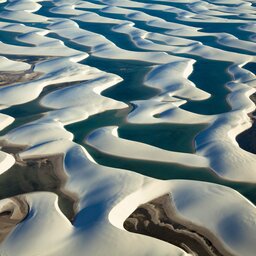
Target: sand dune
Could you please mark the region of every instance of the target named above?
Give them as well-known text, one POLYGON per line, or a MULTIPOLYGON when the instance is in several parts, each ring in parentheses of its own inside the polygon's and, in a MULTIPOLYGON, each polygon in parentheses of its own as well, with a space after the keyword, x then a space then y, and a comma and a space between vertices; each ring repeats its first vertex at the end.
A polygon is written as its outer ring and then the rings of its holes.
POLYGON ((140 0, 136 1, 100 0, 95 1, 65 0, 40 1, 32 0, 8 1, 0 0, 0 110, 1 149, 0 154, 0 182, 10 181, 14 172, 22 173, 29 181, 15 179, 4 187, 4 196, 0 194, 1 255, 35 256, 126 255, 212 255, 255 256, 256 212, 255 204, 256 159, 254 154, 241 148, 236 140, 237 136, 252 126, 251 113, 256 109, 251 97, 256 91, 255 66, 255 1, 239 0, 213 0, 209 1, 175 0, 140 0), (163 129, 168 136, 152 131, 152 144, 145 133, 139 141, 124 138, 118 133, 131 125, 135 127, 155 125, 163 129), (149 176, 164 165, 174 176, 171 180, 156 179, 149 176), (117 159, 122 159, 124 168, 115 168, 117 159), (63 197, 65 207, 73 212, 69 218, 63 209, 63 197), (190 136, 181 137, 178 126, 190 136), (134 172, 141 167, 145 175, 134 172), (172 143, 174 150, 165 146, 172 143), (34 180, 37 173, 42 179, 34 180), (184 176, 190 167, 191 173, 184 176), (53 184, 49 177, 54 177, 53 184))

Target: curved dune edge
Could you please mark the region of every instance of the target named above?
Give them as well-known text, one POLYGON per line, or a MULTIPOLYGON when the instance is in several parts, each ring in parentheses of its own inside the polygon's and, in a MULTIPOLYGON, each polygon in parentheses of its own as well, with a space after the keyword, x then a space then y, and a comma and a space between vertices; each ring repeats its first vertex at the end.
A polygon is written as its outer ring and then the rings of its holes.
POLYGON ((0 151, 0 174, 1 174, 5 172, 13 166, 15 162, 15 160, 13 156, 2 151, 0 151))
MULTIPOLYGON (((248 115, 251 118, 252 126, 248 129, 237 135, 236 140, 241 148, 251 153, 256 153, 256 149, 255 144, 256 146, 255 139, 255 126, 256 124, 254 112, 253 112, 248 115)), ((255 105, 256 103, 256 94, 254 93, 250 98, 254 103, 255 105)))
MULTIPOLYGON (((30 210, 25 220, 17 225, 8 235, 0 246, 0 254, 32 256, 39 254, 43 256, 90 255, 101 255, 107 251, 110 255, 150 255, 192 255, 177 247, 152 238, 130 233, 124 230, 123 224, 127 217, 139 206, 167 193, 171 193, 178 220, 188 227, 195 227, 218 248, 224 247, 232 255, 255 256, 255 206, 234 190, 213 184, 188 181, 159 181, 127 171, 98 165, 84 148, 72 142, 74 135, 65 129, 64 125, 71 124, 107 110, 127 108, 127 104, 102 96, 104 90, 122 81, 121 77, 92 68, 79 63, 88 58, 89 54, 67 47, 63 42, 75 43, 89 48, 91 57, 104 59, 138 61, 149 64, 153 67, 144 81, 149 87, 160 89, 160 94, 148 100, 132 102, 136 108, 128 117, 127 121, 135 123, 170 123, 209 124, 208 128, 196 137, 197 156, 206 159, 212 169, 223 178, 238 181, 255 182, 255 156, 240 149, 235 140, 236 135, 251 125, 247 114, 256 108, 248 98, 255 90, 255 75, 242 68, 247 63, 256 61, 249 53, 255 50, 253 42, 238 39, 227 33, 206 33, 195 27, 169 22, 146 13, 147 9, 169 12, 176 15, 178 19, 190 22, 210 22, 215 23, 228 22, 229 13, 238 17, 229 22, 249 23, 245 18, 253 18, 251 3, 239 0, 232 0, 232 4, 237 4, 241 8, 221 7, 222 12, 218 11, 219 3, 231 4, 225 0, 211 3, 187 1, 188 12, 178 8, 167 8, 169 1, 165 1, 167 5, 146 4, 133 1, 98 1, 99 5, 75 0, 65 1, 54 1, 55 6, 49 12, 74 16, 62 18, 50 18, 33 13, 42 7, 35 1, 11 1, 0 15, 5 20, 32 23, 26 25, 1 22, 0 27, 2 31, 23 32, 16 39, 27 46, 21 46, 0 42, 0 54, 56 57, 35 63, 34 71, 44 74, 32 80, 0 88, 0 103, 2 109, 19 104, 23 104, 38 98, 45 87, 66 82, 80 82, 47 94, 40 100, 41 106, 54 108, 38 120, 24 124, 9 132, 1 138, 8 144, 28 147, 18 155, 22 160, 35 159, 63 154, 62 166, 68 178, 64 188, 79 196, 78 212, 72 226, 58 206, 58 198, 54 193, 45 192, 26 194, 25 198, 30 210), (212 116, 196 114, 179 108, 189 100, 203 100, 209 98, 210 94, 195 87, 187 78, 192 70, 193 59, 174 56, 176 54, 186 54, 212 60, 227 61, 235 64, 228 69, 234 78, 227 85, 231 92, 227 99, 232 109, 230 112, 212 116), (82 29, 79 23, 86 22, 117 24, 111 32, 124 34, 129 37, 138 51, 125 50, 102 35, 82 29), (218 44, 247 52, 243 54, 207 46, 196 40, 181 40, 179 36, 200 37, 213 36, 218 39, 218 44), (90 6, 107 15, 121 14, 125 20, 120 25, 118 20, 79 10, 90 6), (156 70, 164 74, 168 73, 170 67, 176 69, 173 75, 177 75, 176 84, 166 78, 161 86, 156 70), (136 28, 136 22, 142 22, 151 29, 164 29, 169 30, 163 35, 136 28), (45 29, 31 28, 31 24, 38 24, 43 22, 45 29), (55 33, 61 40, 48 37, 48 33, 55 33), (84 104, 83 97, 87 97, 91 100, 84 104), (131 9, 140 8, 140 12, 131 9), (219 17, 226 12, 225 17, 219 17), (160 42, 155 41, 159 36, 160 42), (77 102, 73 99, 77 95, 77 102), (96 106, 92 106, 95 100, 96 106)), ((13 158, 3 154, 5 158, 1 165, 10 164, 13 158)), ((13 120, 8 116, 2 127, 8 126, 13 120)), ((11 67, 17 65, 21 69, 26 69, 18 63, 10 63, 11 67)), ((8 171, 9 167, 3 167, 3 172, 8 171)), ((251 26, 244 28, 251 30, 251 26)))
POLYGON ((171 163, 175 163, 187 166, 202 168, 204 167, 206 168, 210 166, 207 159, 200 156, 195 155, 186 153, 182 153, 171 151, 164 150, 153 146, 142 143, 119 138, 118 135, 117 127, 104 127, 96 130, 89 134, 85 142, 98 150, 107 154, 126 158, 130 159, 134 159, 159 162, 171 163))

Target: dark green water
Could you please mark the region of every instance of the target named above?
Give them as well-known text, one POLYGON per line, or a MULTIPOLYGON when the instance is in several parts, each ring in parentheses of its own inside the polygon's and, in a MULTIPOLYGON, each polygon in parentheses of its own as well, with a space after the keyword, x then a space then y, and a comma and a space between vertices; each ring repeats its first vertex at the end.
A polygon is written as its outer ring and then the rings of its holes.
POLYGON ((203 125, 190 125, 168 124, 163 124, 141 125, 128 125, 130 124, 123 126, 122 125, 118 131, 119 136, 125 139, 136 141, 156 146, 163 149, 173 151, 180 152, 195 153, 194 142, 195 136, 207 126, 203 125))
POLYGON ((93 57, 89 57, 81 63, 98 68, 109 73, 113 73, 123 78, 123 81, 116 85, 108 89, 101 94, 103 95, 120 101, 127 102, 138 100, 145 100, 150 98, 158 94, 158 90, 152 88, 146 87, 143 83, 144 77, 152 68, 153 64, 144 62, 124 60, 111 60, 93 57))
POLYGON ((209 115, 222 113, 230 111, 231 109, 226 100, 227 95, 229 94, 229 90, 224 86, 227 82, 231 81, 231 76, 226 72, 231 63, 223 62, 219 61, 207 60, 200 58, 194 65, 194 69, 192 74, 190 75, 189 79, 195 83, 197 87, 211 94, 212 95, 209 99, 201 101, 189 101, 184 105, 180 107, 186 110, 201 114, 209 115))

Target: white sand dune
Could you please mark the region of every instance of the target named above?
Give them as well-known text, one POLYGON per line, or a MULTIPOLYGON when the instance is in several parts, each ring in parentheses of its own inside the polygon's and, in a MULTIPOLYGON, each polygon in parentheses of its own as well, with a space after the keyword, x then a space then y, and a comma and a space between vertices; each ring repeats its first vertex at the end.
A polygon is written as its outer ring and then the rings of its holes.
POLYGON ((0 170, 0 174, 4 173, 5 172, 13 166, 15 162, 15 160, 13 156, 2 151, 0 151, 0 166, 1 164, 0 170))
POLYGON ((196 167, 209 167, 207 159, 196 155, 169 151, 165 150, 152 146, 146 144, 133 141, 126 140, 118 137, 117 127, 107 127, 96 130, 87 137, 86 142, 102 152, 116 156, 133 159, 162 162, 169 163, 177 163, 182 165, 186 165, 196 167))
POLYGON ((10 2, 6 5, 4 7, 5 10, 14 11, 22 11, 26 10, 28 12, 35 12, 41 8, 41 5, 35 1, 23 0, 19 1, 12 1, 10 2))
MULTIPOLYGON (((123 226, 124 221, 140 205, 168 193, 175 210, 175 217, 182 224, 206 237, 223 255, 246 256, 255 256, 256 206, 234 189, 216 184, 198 181, 180 180, 161 181, 131 171, 109 167, 96 163, 93 155, 73 140, 81 143, 88 134, 85 142, 103 153, 107 159, 108 155, 143 161, 161 162, 199 168, 210 168, 225 185, 231 180, 238 187, 256 183, 256 161, 255 154, 242 150, 236 140, 236 136, 252 126, 252 119, 247 115, 255 110, 255 105, 249 97, 256 92, 256 80, 252 66, 256 64, 255 51, 255 0, 215 0, 203 1, 185 0, 137 1, 99 0, 95 1, 65 0, 40 1, 36 0, 0 1, 0 34, 4 35, 0 40, 0 77, 16 75, 21 72, 25 78, 18 81, 14 80, 0 86, 0 109, 9 115, 0 113, 1 146, 24 147, 23 151, 16 154, 16 158, 29 161, 43 157, 64 158, 57 171, 65 171, 66 179, 62 189, 77 196, 79 205, 72 225, 59 208, 57 195, 49 191, 28 193, 21 197, 29 207, 28 217, 16 225, 0 245, 0 255, 34 256, 127 255, 157 255, 184 256, 194 254, 160 240, 126 231, 123 226), (182 124, 197 125, 205 124, 205 129, 199 132, 194 140, 195 154, 164 150, 156 146, 120 138, 117 131, 120 124, 173 125, 182 124), (230 75, 225 84, 216 83, 208 89, 207 73, 203 86, 198 87, 196 78, 192 79, 195 65, 204 61, 229 64, 224 73, 230 75), (206 108, 213 97, 220 97, 220 107, 216 103, 212 112, 206 108), (185 103, 204 104, 206 109, 185 109, 185 103), (148 67, 139 79, 135 78, 141 74, 137 66, 148 67), (221 90, 224 85, 228 90, 226 99, 221 90), (30 80, 26 72, 39 74, 30 80), (83 120, 76 128, 68 126, 83 120), (102 120, 97 120, 99 114, 107 115, 102 120), (7 127, 14 122, 16 126, 13 130, 7 127), (144 89, 145 97, 141 96, 144 89), (95 118, 95 123, 89 123, 95 118)), ((8 170, 15 164, 15 157, 0 150, 0 174, 8 174, 8 170)), ((10 211, 15 215, 18 206, 10 199, 0 200, 0 218, 10 211)))
MULTIPOLYGON (((9 11, 5 10, 0 12, 0 17, 4 19, 17 21, 18 22, 38 22, 36 23, 47 22, 49 18, 39 15, 32 13, 30 7, 31 2, 28 2, 28 5, 26 2, 26 8, 29 10, 27 11, 23 9, 21 10, 11 10, 13 11, 7 10, 9 11)), ((33 8, 37 9, 38 7, 39 6, 35 6, 31 8, 33 8)), ((14 9, 16 8, 11 8, 14 9)))
POLYGON ((1 119, 0 124, 0 130, 2 130, 11 124, 14 120, 14 118, 12 117, 1 113, 0 116, 0 121, 1 119))
MULTIPOLYGON (((153 239, 129 233, 123 230, 122 223, 137 206, 164 194, 170 193, 177 212, 177 217, 188 223, 188 225, 201 227, 201 232, 207 237, 213 237, 219 238, 227 250, 236 255, 253 255, 255 248, 253 237, 256 228, 254 223, 255 207, 235 191, 226 187, 207 183, 191 181, 158 181, 151 179, 146 179, 141 175, 107 167, 100 166, 87 159, 88 153, 71 142, 66 147, 65 160, 65 169, 70 178, 66 187, 80 195, 79 211, 73 227, 65 220, 57 205, 51 206, 48 201, 57 198, 46 193, 27 195, 27 199, 31 209, 31 217, 11 234, 1 247, 4 252, 32 255, 37 250, 43 253, 42 255, 67 255, 72 251, 79 255, 83 255, 85 249, 90 255, 96 252, 99 256, 106 249, 116 255, 121 253, 125 255, 139 251, 143 255, 148 255, 151 249, 152 254, 157 253, 161 255, 180 255, 181 251, 172 246, 153 239), (55 232, 53 237, 44 236, 44 230, 51 230, 55 232), (39 240, 35 238, 39 227, 44 224, 39 240), (229 229, 224 229, 230 225, 235 232, 227 233, 229 229), (50 224, 49 220, 53 218, 56 228, 50 224), (42 247, 48 245, 48 251, 44 253, 42 247), (33 249, 29 246, 31 240, 33 236, 33 249), (127 246, 133 244, 132 249, 128 250, 127 246), (212 207, 207 207, 210 200, 212 207), (20 243, 12 243, 18 239, 20 243), (57 228, 60 224, 62 229, 57 228), (225 201, 221 200, 225 196, 225 201), (33 229, 29 228, 32 224, 33 229), (202 208, 206 210, 202 212, 202 208)), ((46 150, 57 149, 59 144, 64 146, 63 142, 58 141, 27 151, 22 157, 36 157, 46 150)))
POLYGON ((18 61, 14 61, 4 57, 0 57, 1 72, 6 72, 23 71, 30 69, 31 65, 30 65, 27 63, 18 61))
POLYGON ((204 100, 210 97, 210 94, 204 91, 197 88, 192 82, 187 79, 193 71, 193 61, 189 61, 185 62, 181 61, 173 62, 164 65, 158 66, 151 71, 145 78, 145 85, 156 88, 159 88, 163 94, 168 94, 169 96, 180 97, 184 99, 199 100, 204 100))
POLYGON ((135 124, 152 124, 163 123, 184 124, 207 124, 216 119, 216 116, 209 116, 198 114, 184 110, 178 107, 186 103, 186 101, 167 95, 165 97, 161 97, 153 98, 147 101, 133 101, 136 107, 135 110, 128 115, 128 122, 135 124))

